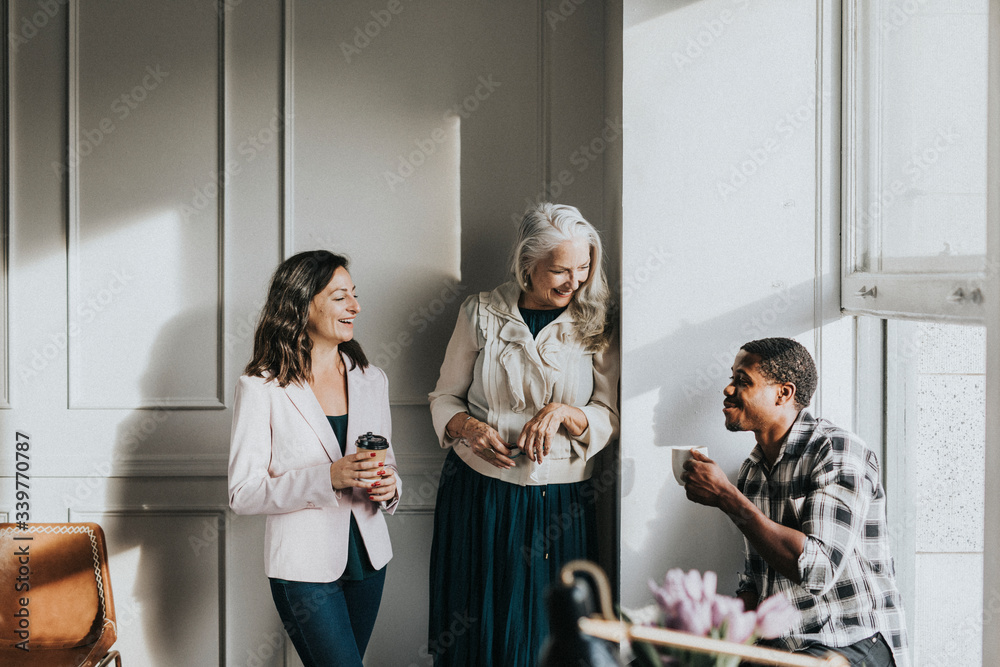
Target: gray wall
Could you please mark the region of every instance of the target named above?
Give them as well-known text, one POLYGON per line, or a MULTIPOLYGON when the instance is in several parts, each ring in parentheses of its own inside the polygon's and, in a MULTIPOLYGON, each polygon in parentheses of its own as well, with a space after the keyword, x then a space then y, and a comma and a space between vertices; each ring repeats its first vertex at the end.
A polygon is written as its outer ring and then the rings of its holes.
MULTIPOLYGON (((605 197, 605 159, 621 138, 620 116, 605 112, 605 9, 600 3, 336 2, 174 0, 160 3, 14 1, 9 3, 9 169, 3 164, 9 254, 2 348, 8 351, 0 431, 12 443, 15 431, 31 434, 32 521, 97 520, 108 530, 123 656, 134 665, 291 665, 263 574, 263 518, 232 516, 226 505, 226 464, 234 383, 250 354, 253 329, 270 274, 284 255, 319 247, 349 254, 363 306, 357 337, 389 376, 395 441, 406 487, 405 503, 389 522, 396 553, 367 663, 376 665, 426 664, 427 565, 434 498, 443 454, 435 443, 426 403, 462 298, 502 281, 517 218, 529 203, 550 199, 574 204, 605 233, 613 277, 619 251, 614 189, 605 197)), ((0 520, 13 511, 13 457, 0 459, 0 520)))

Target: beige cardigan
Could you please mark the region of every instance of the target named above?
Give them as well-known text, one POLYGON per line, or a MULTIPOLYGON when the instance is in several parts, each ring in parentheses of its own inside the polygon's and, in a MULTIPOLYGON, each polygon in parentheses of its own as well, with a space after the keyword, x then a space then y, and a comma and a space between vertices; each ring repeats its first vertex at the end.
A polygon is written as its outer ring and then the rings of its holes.
POLYGON ((616 339, 602 353, 587 352, 578 340, 572 316, 565 310, 534 339, 517 308, 520 288, 510 281, 492 291, 470 296, 463 304, 434 392, 429 395, 434 426, 442 448, 456 446, 456 452, 471 468, 484 475, 519 485, 537 485, 578 482, 590 478, 593 466, 593 456, 617 436, 619 425, 617 402, 619 359, 616 339), (536 464, 523 455, 514 459, 516 467, 504 471, 475 456, 469 447, 446 433, 446 425, 456 413, 467 412, 496 429, 503 440, 514 445, 524 425, 551 401, 579 407, 587 417, 588 427, 580 437, 573 439, 561 428, 543 464, 536 464))

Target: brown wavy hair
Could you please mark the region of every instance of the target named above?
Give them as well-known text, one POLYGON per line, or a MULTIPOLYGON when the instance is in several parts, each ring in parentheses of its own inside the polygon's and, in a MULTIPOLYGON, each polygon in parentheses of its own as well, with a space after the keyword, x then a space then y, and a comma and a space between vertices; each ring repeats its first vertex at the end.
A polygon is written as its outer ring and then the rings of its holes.
MULTIPOLYGON (((310 302, 327 286, 338 268, 348 268, 348 258, 323 250, 315 250, 299 253, 283 261, 275 271, 270 283, 267 299, 259 318, 255 333, 253 354, 244 371, 247 376, 263 377, 267 374, 281 386, 309 381, 311 377, 311 356, 312 342, 307 333, 310 302)), ((358 341, 352 340, 340 343, 339 348, 351 361, 351 370, 359 366, 363 371, 370 365, 358 341)))

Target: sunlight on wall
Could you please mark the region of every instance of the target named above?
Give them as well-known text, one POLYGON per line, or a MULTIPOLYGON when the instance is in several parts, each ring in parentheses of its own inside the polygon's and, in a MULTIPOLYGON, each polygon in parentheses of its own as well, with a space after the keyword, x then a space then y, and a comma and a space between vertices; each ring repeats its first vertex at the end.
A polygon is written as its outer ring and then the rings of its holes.
MULTIPOLYGON (((622 440, 630 443, 641 452, 642 464, 637 466, 636 474, 641 478, 653 474, 658 478, 665 474, 669 467, 669 450, 652 446, 654 438, 653 417, 659 398, 659 392, 654 390, 623 401, 621 413, 629 415, 628 421, 622 423, 622 440)), ((649 537, 651 526, 648 514, 632 512, 622 512, 621 520, 622 550, 635 554, 640 554, 649 537)), ((647 494, 650 488, 648 484, 634 483, 632 489, 626 488, 623 479, 622 498, 647 494)), ((654 502, 653 497, 649 497, 648 501, 651 506, 654 502)), ((623 553, 623 562, 627 561, 623 553)))
POLYGON ((114 647, 131 662, 138 664, 153 664, 147 650, 149 643, 145 639, 142 619, 143 615, 144 605, 136 593, 142 547, 136 546, 109 556, 108 566, 112 577, 112 585, 118 629, 118 638, 114 647))
MULTIPOLYGON (((823 325, 841 316, 825 302, 838 296, 818 287, 837 283, 827 265, 830 249, 840 245, 833 227, 835 203, 823 194, 840 166, 827 158, 816 138, 829 131, 831 112, 839 106, 830 72, 840 57, 829 56, 832 28, 820 5, 811 4, 796 13, 774 4, 729 0, 666 3, 630 0, 624 5, 623 84, 623 209, 622 270, 623 414, 622 463, 636 471, 635 491, 622 497, 621 602, 634 605, 648 599, 647 581, 674 567, 717 571, 720 590, 733 591, 742 562, 743 537, 723 512, 689 502, 669 471, 669 446, 709 446, 709 454, 732 480, 754 444, 752 435, 725 430, 720 406, 734 356, 744 342, 770 336, 794 337, 821 358, 819 327, 828 339, 833 333, 823 325)), ((824 373, 850 387, 850 366, 824 373)), ((849 341, 850 330, 838 333, 849 341)))
POLYGON ((216 333, 219 279, 216 247, 211 242, 215 232, 187 221, 179 210, 151 214, 130 224, 103 228, 92 233, 83 225, 71 242, 69 323, 70 395, 73 407, 136 407, 145 402, 199 400, 215 395, 216 333), (161 363, 165 372, 150 380, 147 371, 152 363, 161 363))
POLYGON ((452 278, 457 283, 461 283, 462 278, 461 267, 461 169, 461 120, 460 116, 453 114, 445 119, 445 131, 448 137, 442 151, 447 162, 451 177, 452 189, 451 204, 453 208, 448 220, 451 224, 454 246, 454 251, 445 267, 438 266, 450 272, 445 277, 452 278))

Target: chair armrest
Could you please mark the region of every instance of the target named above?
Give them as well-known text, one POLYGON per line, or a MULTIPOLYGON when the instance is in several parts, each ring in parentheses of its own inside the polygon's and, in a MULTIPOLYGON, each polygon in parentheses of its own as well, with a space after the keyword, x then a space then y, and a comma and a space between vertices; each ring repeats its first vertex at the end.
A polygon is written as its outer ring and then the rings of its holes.
POLYGON ((121 667, 121 659, 118 651, 110 651, 104 658, 94 665, 94 667, 108 667, 113 660, 116 666, 117 667, 121 667))

